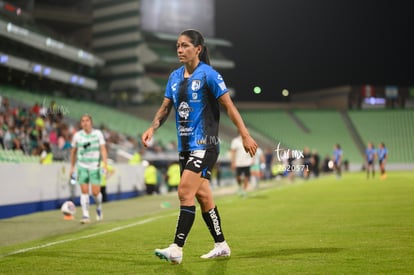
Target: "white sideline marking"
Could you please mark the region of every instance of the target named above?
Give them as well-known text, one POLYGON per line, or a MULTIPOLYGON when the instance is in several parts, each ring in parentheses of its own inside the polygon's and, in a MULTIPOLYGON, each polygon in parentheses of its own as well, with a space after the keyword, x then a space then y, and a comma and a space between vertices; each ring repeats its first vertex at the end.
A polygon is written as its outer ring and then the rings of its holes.
MULTIPOLYGON (((132 227, 148 223, 165 217, 172 216, 173 214, 169 215, 150 218, 137 222, 128 225, 120 226, 111 229, 96 233, 80 237, 57 241, 37 246, 26 248, 11 252, 6 254, 0 255, 0 258, 2 258, 13 255, 24 253, 33 250, 39 249, 56 245, 69 242, 75 241, 83 239, 86 239, 118 231, 132 227)), ((176 213, 173 215, 177 215, 176 213)))

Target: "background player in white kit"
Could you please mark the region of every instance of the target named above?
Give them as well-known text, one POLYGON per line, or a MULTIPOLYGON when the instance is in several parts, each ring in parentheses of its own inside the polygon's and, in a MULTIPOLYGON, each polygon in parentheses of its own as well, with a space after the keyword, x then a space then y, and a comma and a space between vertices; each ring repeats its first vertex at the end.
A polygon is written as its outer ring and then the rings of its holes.
POLYGON ((253 164, 253 158, 250 154, 246 152, 244 148, 242 139, 240 135, 232 140, 231 145, 231 167, 233 171, 235 171, 237 183, 238 183, 240 195, 245 196, 248 188, 251 175, 251 167, 253 164))

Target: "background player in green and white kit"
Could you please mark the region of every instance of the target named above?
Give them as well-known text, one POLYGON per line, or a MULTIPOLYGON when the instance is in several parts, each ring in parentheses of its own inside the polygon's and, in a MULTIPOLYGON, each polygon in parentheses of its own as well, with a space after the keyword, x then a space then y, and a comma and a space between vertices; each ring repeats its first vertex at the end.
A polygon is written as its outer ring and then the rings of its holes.
POLYGON ((92 117, 89 115, 83 115, 80 122, 81 128, 73 137, 72 142, 70 176, 75 172, 75 165, 76 163, 77 177, 77 181, 80 185, 81 189, 80 204, 81 204, 83 217, 82 218, 81 223, 86 223, 90 222, 89 209, 90 200, 89 195, 89 184, 91 184, 92 195, 94 196, 96 205, 97 220, 99 221, 103 219, 102 208, 101 179, 101 170, 100 163, 103 162, 103 170, 107 171, 107 153, 105 145, 105 141, 102 132, 99 130, 92 128, 92 117))

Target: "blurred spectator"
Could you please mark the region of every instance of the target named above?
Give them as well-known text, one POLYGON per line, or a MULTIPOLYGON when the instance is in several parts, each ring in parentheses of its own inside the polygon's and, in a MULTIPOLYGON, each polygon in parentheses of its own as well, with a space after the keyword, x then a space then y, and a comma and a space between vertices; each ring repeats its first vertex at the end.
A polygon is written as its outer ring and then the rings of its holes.
POLYGON ((147 195, 157 194, 159 193, 158 186, 158 175, 157 168, 147 160, 144 160, 142 163, 144 167, 145 171, 144 172, 144 180, 146 188, 146 191, 147 195))
POLYGON ((32 107, 31 109, 31 113, 37 116, 38 114, 39 116, 40 112, 41 107, 37 101, 32 107))
POLYGON ((379 144, 378 155, 379 165, 380 167, 381 179, 386 179, 386 172, 385 167, 388 155, 388 150, 386 147, 384 142, 382 142, 379 144))
POLYGON ((295 179, 296 171, 293 167, 295 166, 295 161, 297 161, 297 158, 293 155, 292 151, 289 151, 289 155, 287 159, 284 159, 284 161, 287 161, 287 165, 285 162, 284 167, 287 168, 285 173, 289 180, 292 181, 295 179))
MULTIPOLYGON (((115 170, 113 164, 113 160, 111 159, 107 159, 107 169, 106 171, 104 170, 101 171, 101 186, 102 202, 108 202, 106 189, 108 179, 115 173, 115 170)), ((101 165, 101 167, 104 167, 104 164, 102 160, 101 165)))
POLYGON ((126 138, 122 140, 121 144, 122 146, 126 151, 130 153, 134 152, 134 150, 137 146, 136 147, 136 142, 134 141, 132 137, 128 136, 126 138))
POLYGON ((263 179, 264 175, 265 163, 265 156, 263 150, 259 147, 258 147, 255 155, 253 158, 253 163, 251 167, 252 182, 254 186, 258 187, 259 181, 263 179))
POLYGON ((346 172, 349 171, 349 160, 345 159, 343 162, 344 169, 346 172))
POLYGON ((40 142, 42 140, 43 130, 45 126, 44 116, 38 115, 35 120, 35 128, 37 132, 37 135, 40 142))
POLYGON ((141 164, 142 160, 141 159, 141 155, 138 151, 136 152, 135 152, 131 158, 131 160, 130 158, 128 162, 130 165, 134 165, 141 164))
POLYGON ((221 179, 222 171, 220 163, 217 161, 213 169, 212 170, 212 176, 213 182, 212 180, 213 185, 220 186, 221 184, 221 179))
POLYGON ((172 162, 168 167, 166 175, 166 180, 168 187, 168 192, 176 191, 178 190, 178 186, 180 182, 180 175, 181 175, 180 171, 180 167, 179 162, 172 162))
POLYGON ((312 155, 309 148, 307 147, 305 147, 303 151, 303 163, 304 167, 303 172, 303 176, 305 179, 309 179, 310 175, 310 171, 311 172, 313 168, 312 167, 312 155))
POLYGON ((46 142, 42 144, 42 150, 40 154, 40 163, 43 164, 51 164, 53 161, 53 154, 51 150, 50 145, 48 142, 46 142))
POLYGON ((274 151, 270 148, 267 148, 265 154, 265 166, 264 177, 265 179, 269 179, 272 178, 272 173, 273 155, 274 151))
POLYGON ((0 113, 4 113, 5 114, 9 112, 9 108, 10 106, 9 101, 7 97, 2 97, 1 100, 0 109, 0 113))
POLYGON ((338 178, 342 177, 341 176, 341 169, 343 157, 343 152, 341 148, 340 144, 335 144, 334 149, 333 155, 334 167, 337 177, 338 178))
POLYGON ((50 144, 55 145, 57 146, 58 144, 58 139, 57 132, 56 128, 51 128, 51 129, 48 135, 48 140, 50 144))
POLYGON ((176 141, 171 141, 165 146, 165 150, 169 152, 176 152, 177 150, 177 146, 176 141))
POLYGON ((370 174, 370 170, 372 173, 372 178, 376 177, 375 176, 375 161, 377 157, 377 153, 372 142, 370 142, 367 144, 367 148, 365 150, 365 162, 367 174, 367 178, 369 178, 370 174))
POLYGON ((14 125, 10 126, 9 126, 6 131, 3 138, 3 144, 5 149, 12 150, 20 150, 21 148, 19 139, 18 139, 16 134, 14 125))
POLYGON ((0 115, 0 144, 1 148, 5 149, 4 148, 4 144, 3 143, 5 131, 7 130, 7 126, 4 122, 4 117, 1 112, 0 115))
POLYGON ((319 175, 320 166, 319 168, 320 162, 320 157, 316 149, 314 149, 312 155, 312 172, 313 172, 315 177, 318 177, 319 175))
POLYGON ((19 129, 18 130, 17 137, 19 140, 21 145, 21 149, 26 155, 30 154, 30 142, 28 132, 26 127, 24 126, 26 125, 21 125, 19 129))
MULTIPOLYGON (((64 106, 60 106, 54 100, 50 101, 36 102, 30 106, 16 106, 6 97, 0 97, 0 148, 4 148, 10 150, 21 150, 27 155, 31 155, 40 156, 45 149, 43 144, 48 143, 54 160, 58 160, 69 161, 69 155, 71 147, 71 138, 79 127, 78 122, 72 122, 68 119, 63 120, 63 116, 66 114, 64 106)), ((133 155, 133 162, 137 163, 141 163, 142 146, 140 136, 134 137, 128 136, 110 129, 103 125, 101 127, 104 137, 111 149, 120 148, 133 155)), ((149 150, 153 153, 175 151, 176 145, 175 140, 165 144, 165 149, 160 142, 153 140, 153 147, 149 150)))

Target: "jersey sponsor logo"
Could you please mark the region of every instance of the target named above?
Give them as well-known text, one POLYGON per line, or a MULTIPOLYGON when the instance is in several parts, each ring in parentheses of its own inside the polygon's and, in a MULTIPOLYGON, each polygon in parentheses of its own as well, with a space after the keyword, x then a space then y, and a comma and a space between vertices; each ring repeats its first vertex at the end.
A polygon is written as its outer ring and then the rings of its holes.
POLYGON ((186 119, 188 118, 189 114, 192 110, 193 109, 189 106, 187 102, 183 101, 184 102, 181 102, 177 110, 180 117, 186 119))
POLYGON ((221 81, 223 81, 223 79, 221 75, 219 74, 218 73, 217 79, 221 81))
POLYGON ((214 208, 209 211, 210 218, 211 218, 213 222, 214 230, 217 236, 222 234, 219 221, 216 213, 214 208))
POLYGON ((174 83, 171 87, 172 91, 176 91, 177 89, 177 83, 174 83))
POLYGON ((191 89, 194 91, 198 91, 200 89, 201 85, 201 81, 199 80, 193 80, 191 85, 191 89))
POLYGON ((193 135, 193 133, 194 127, 191 127, 179 126, 177 130, 178 130, 179 137, 180 136, 188 136, 193 135))
POLYGON ((191 96, 190 102, 195 103, 199 103, 201 101, 198 97, 198 93, 197 92, 193 92, 191 96))
POLYGON ((191 161, 193 163, 194 167, 199 168, 201 168, 202 163, 203 163, 201 159, 195 159, 194 157, 190 156, 187 162, 187 166, 191 161))
POLYGON ((222 82, 218 84, 222 91, 226 90, 226 86, 224 82, 222 82))

